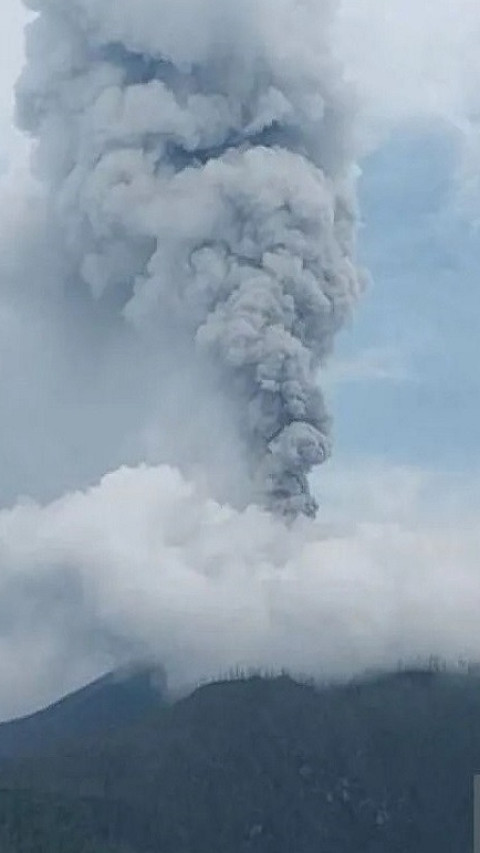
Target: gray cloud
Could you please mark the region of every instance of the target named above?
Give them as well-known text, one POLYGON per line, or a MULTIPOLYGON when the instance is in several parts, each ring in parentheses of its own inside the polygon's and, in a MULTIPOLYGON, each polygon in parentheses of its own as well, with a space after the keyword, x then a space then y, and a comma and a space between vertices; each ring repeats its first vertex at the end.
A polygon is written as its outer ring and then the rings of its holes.
POLYGON ((318 367, 331 350, 335 334, 349 314, 362 286, 353 260, 356 217, 351 131, 353 105, 329 50, 330 4, 284 0, 280 3, 156 2, 59 2, 31 0, 27 5, 41 13, 28 29, 27 66, 17 89, 19 122, 38 140, 35 159, 38 174, 45 180, 71 256, 72 271, 98 301, 111 304, 138 328, 162 336, 166 327, 176 331, 176 340, 194 341, 200 358, 210 361, 236 407, 239 430, 247 448, 253 487, 251 495, 289 515, 316 512, 306 477, 313 466, 325 461, 330 451, 330 420, 316 380, 318 367))

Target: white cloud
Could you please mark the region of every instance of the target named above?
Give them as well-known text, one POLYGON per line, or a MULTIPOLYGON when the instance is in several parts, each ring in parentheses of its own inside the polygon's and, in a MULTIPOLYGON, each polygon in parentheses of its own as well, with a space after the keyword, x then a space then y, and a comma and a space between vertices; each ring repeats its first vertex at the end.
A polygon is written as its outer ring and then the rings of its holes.
POLYGON ((438 117, 461 125, 478 113, 480 72, 480 8, 476 0, 388 0, 341 0, 337 29, 339 49, 346 63, 349 76, 357 87, 371 119, 381 125, 390 125, 415 118, 438 117))
POLYGON ((438 506, 435 520, 424 511, 424 496, 436 486, 421 472, 369 465, 364 472, 333 472, 332 506, 324 508, 323 523, 300 522, 291 528, 253 507, 242 514, 204 498, 171 467, 119 469, 86 493, 73 493, 43 508, 29 501, 0 513, 0 715, 23 710, 71 685, 86 673, 118 660, 128 652, 151 652, 164 661, 176 682, 216 674, 234 664, 288 666, 296 670, 333 674, 349 673, 371 666, 395 664, 398 659, 432 655, 478 657, 480 649, 478 568, 480 504, 464 491, 456 511, 438 506))
POLYGON ((0 15, 0 172, 19 163, 25 161, 27 146, 21 134, 15 130, 13 117, 14 107, 14 85, 22 66, 24 58, 23 41, 23 30, 27 17, 26 11, 19 0, 3 0, 0 15))
POLYGON ((458 196, 463 211, 477 219, 480 200, 480 15, 480 4, 475 0, 357 0, 341 0, 336 32, 338 50, 346 66, 348 76, 358 91, 362 113, 359 131, 362 146, 366 151, 377 147, 398 125, 419 123, 420 128, 433 122, 437 128, 443 124, 445 132, 453 135, 458 145, 458 196))

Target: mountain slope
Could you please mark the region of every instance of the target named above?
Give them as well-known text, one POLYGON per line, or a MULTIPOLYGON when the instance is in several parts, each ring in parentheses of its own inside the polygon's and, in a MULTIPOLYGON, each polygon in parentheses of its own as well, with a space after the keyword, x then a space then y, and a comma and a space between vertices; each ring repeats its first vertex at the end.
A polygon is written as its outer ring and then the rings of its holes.
POLYGON ((14 837, 16 853, 34 849, 39 853, 127 850, 136 853, 243 853, 250 850, 260 853, 447 853, 471 853, 472 774, 480 767, 480 680, 464 676, 422 673, 391 676, 366 682, 317 690, 285 678, 270 680, 255 679, 210 685, 172 706, 160 708, 127 730, 86 740, 42 759, 24 760, 0 770, 0 834, 6 850, 14 837))
POLYGON ((23 718, 0 724, 0 758, 12 757, 46 751, 57 741, 90 735, 131 724, 158 706, 166 692, 165 682, 159 669, 145 667, 130 671, 112 672, 39 712, 23 718))

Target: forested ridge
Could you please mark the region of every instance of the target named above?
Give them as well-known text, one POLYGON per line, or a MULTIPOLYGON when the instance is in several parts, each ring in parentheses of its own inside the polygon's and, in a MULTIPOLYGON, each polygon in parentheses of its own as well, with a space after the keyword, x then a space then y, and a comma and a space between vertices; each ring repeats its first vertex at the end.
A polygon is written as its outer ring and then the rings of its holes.
POLYGON ((243 678, 206 685, 187 697, 173 703, 153 702, 130 723, 71 738, 48 744, 44 754, 11 756, 0 762, 0 853, 218 853, 363 853, 472 853, 472 777, 480 765, 480 678, 475 674, 422 671, 409 671, 338 685, 318 687, 287 678, 243 678))

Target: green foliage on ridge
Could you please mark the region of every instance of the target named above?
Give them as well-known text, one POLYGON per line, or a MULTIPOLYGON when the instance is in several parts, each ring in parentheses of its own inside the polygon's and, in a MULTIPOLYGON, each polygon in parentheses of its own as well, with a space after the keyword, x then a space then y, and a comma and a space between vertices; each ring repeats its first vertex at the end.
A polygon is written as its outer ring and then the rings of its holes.
POLYGON ((480 766, 480 678, 473 672, 446 673, 440 665, 417 671, 406 669, 393 675, 380 675, 345 685, 317 686, 295 682, 288 677, 242 677, 201 687, 195 693, 168 706, 159 706, 128 727, 48 748, 46 755, 0 763, 0 853, 218 853, 468 853, 472 851, 472 776, 480 766))

